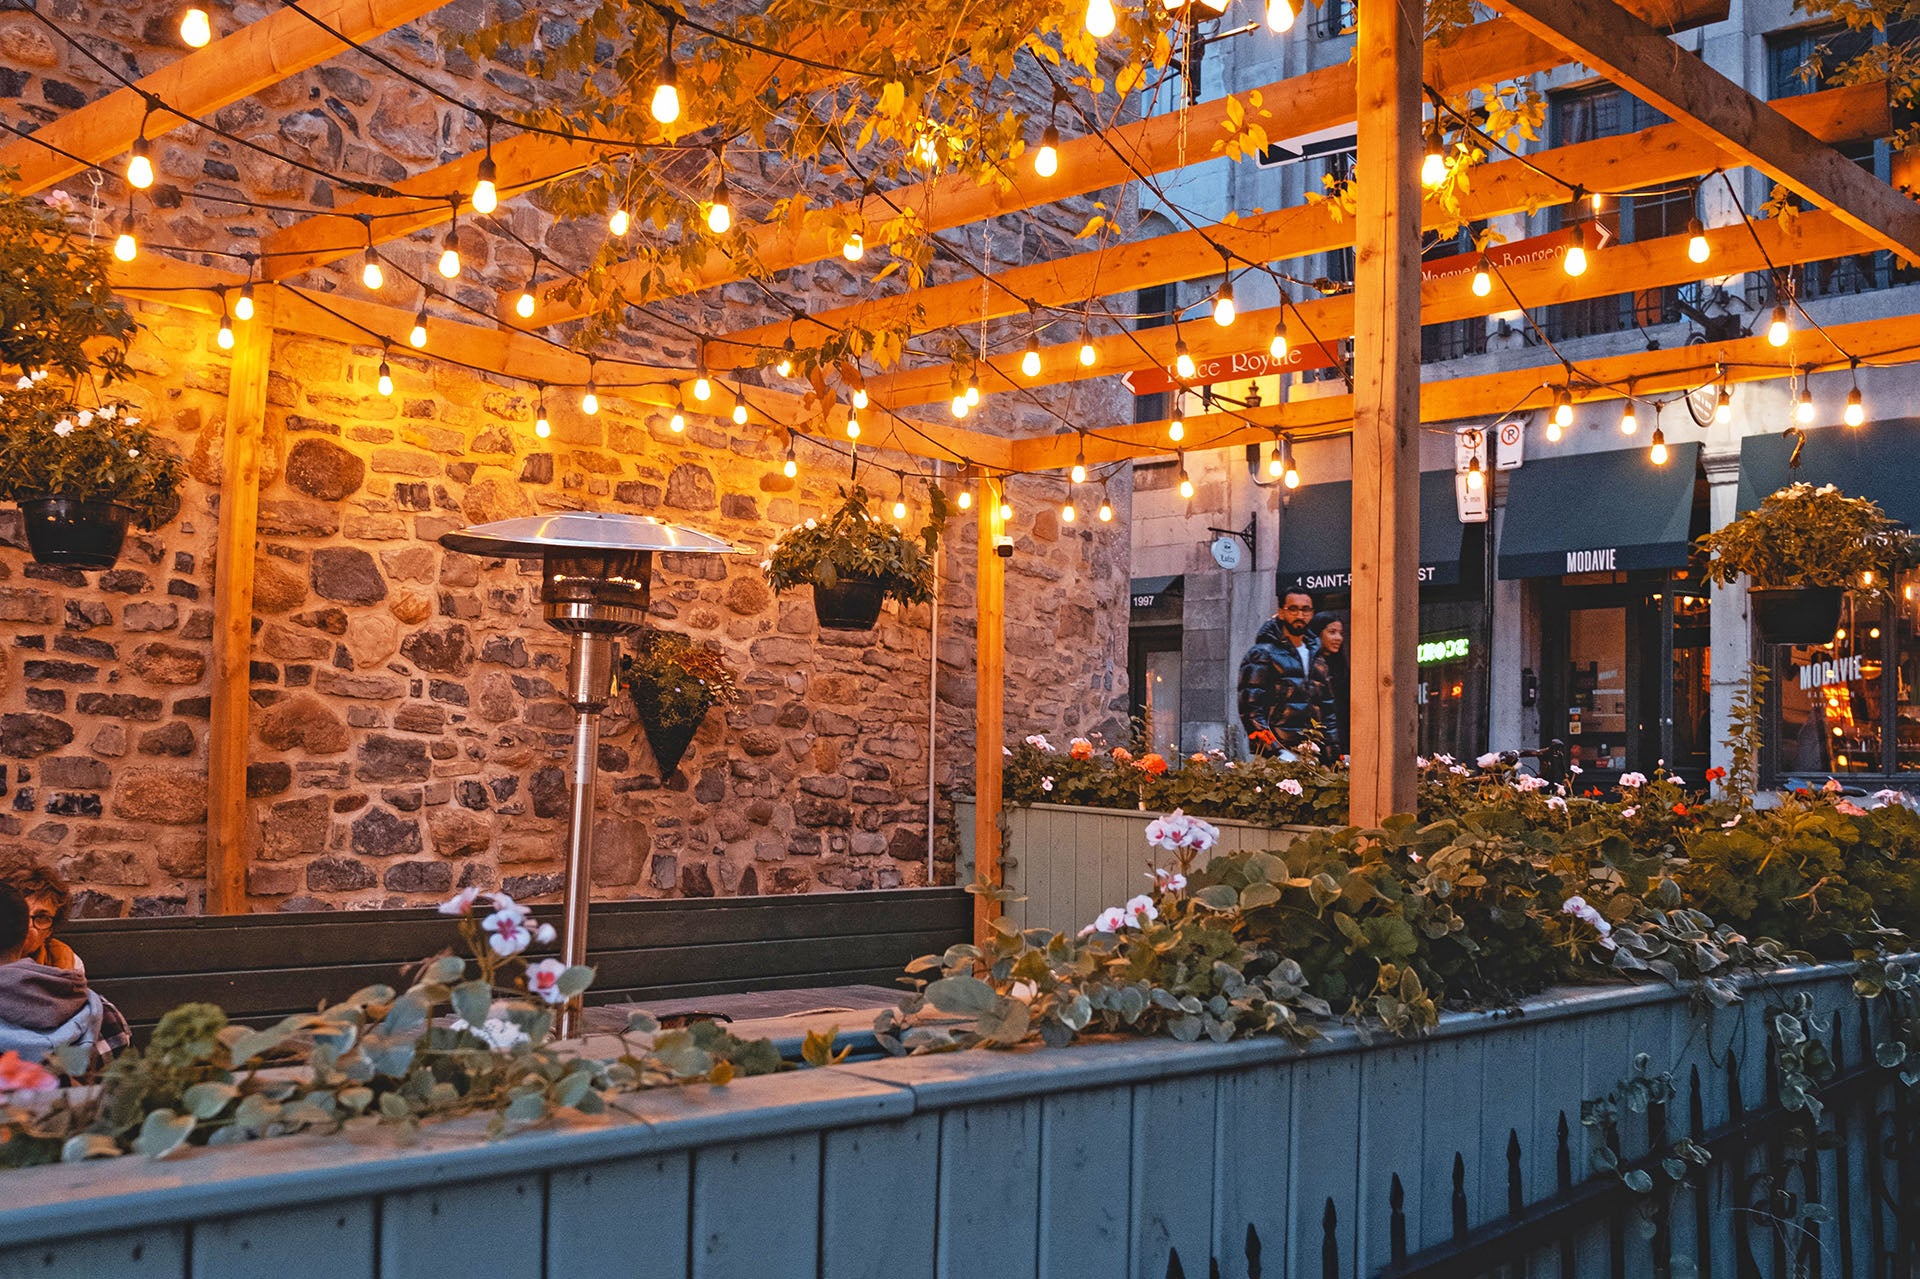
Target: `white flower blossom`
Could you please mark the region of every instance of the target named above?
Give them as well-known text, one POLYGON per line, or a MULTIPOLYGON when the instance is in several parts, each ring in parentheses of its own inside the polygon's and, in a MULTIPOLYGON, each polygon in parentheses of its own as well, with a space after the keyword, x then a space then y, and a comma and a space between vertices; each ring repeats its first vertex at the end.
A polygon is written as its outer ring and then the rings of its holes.
POLYGON ((1054 780, 1051 776, 1042 778, 1041 788, 1044 792, 1051 793, 1054 788, 1054 780))
POLYGON ((818 528, 816 519, 810 517, 804 521, 804 528, 811 530, 818 528))
POLYGON ((1558 811, 1565 811, 1567 808, 1567 801, 1561 797, 1557 795, 1547 797, 1546 802, 1549 808, 1558 811))
POLYGON ((1148 877, 1154 880, 1157 888, 1163 891, 1179 893, 1187 887, 1187 878, 1180 873, 1156 867, 1148 877))
POLYGON ((1139 929, 1158 919, 1157 907, 1149 895, 1141 894, 1129 900, 1125 905, 1124 909, 1129 925, 1139 929))
POLYGON ((1295 797, 1300 797, 1303 793, 1303 785, 1295 778, 1282 778, 1276 784, 1278 789, 1295 797))
POLYGON ((1548 781, 1543 777, 1531 774, 1516 774, 1510 784, 1513 788, 1522 793, 1528 793, 1545 788, 1549 785, 1548 781))
POLYGON ((64 215, 72 213, 76 207, 75 199, 71 194, 63 190, 55 190, 46 194, 43 198, 44 203, 53 210, 64 215))
POLYGON ((1423 770, 1429 767, 1430 762, 1425 756, 1416 755, 1416 768, 1423 770))
POLYGON ((64 438, 73 434, 75 427, 71 419, 63 418, 53 427, 55 435, 64 438))
POLYGON ((1619 780, 1619 786, 1624 789, 1637 789, 1645 785, 1648 779, 1644 774, 1637 772, 1627 772, 1619 780))
POLYGON ((1186 848, 1201 852, 1209 851, 1219 839, 1219 829, 1201 819, 1184 814, 1182 810, 1178 810, 1156 819, 1146 827, 1145 836, 1151 846, 1170 851, 1186 848))
POLYGON ((16 383, 16 390, 24 391, 32 389, 33 384, 31 377, 23 376, 16 383))
POLYGON ((1128 925, 1125 912, 1119 907, 1110 907, 1102 912, 1090 927, 1092 931, 1109 934, 1115 933, 1128 925))
POLYGON ((1823 785, 1821 789, 1823 794, 1838 794, 1842 792, 1843 788, 1841 784, 1834 778, 1830 777, 1823 785))
POLYGON ((1568 768, 1570 775, 1579 776, 1585 771, 1579 765, 1569 763, 1568 768))
POLYGON ((81 409, 77 415, 76 423, 79 427, 84 428, 89 427, 93 422, 95 415, 91 409, 81 409))
POLYGON ((566 970, 566 965, 557 959, 546 958, 528 966, 525 975, 528 990, 550 1005, 563 1003, 567 999, 560 991, 558 985, 559 980, 566 970))
POLYGON ((1471 770, 1458 764, 1454 764, 1449 767, 1448 772, 1455 775, 1466 776, 1470 775, 1471 770))
POLYGON ((495 1052, 504 1053, 530 1041, 528 1035, 518 1026, 503 1017, 490 1016, 478 1027, 472 1026, 463 1019, 456 1018, 448 1025, 451 1030, 472 1033, 495 1052))
POLYGON ((536 945, 551 945, 557 937, 556 931, 552 925, 547 923, 540 923, 533 929, 533 938, 536 945))
POLYGON ((437 911, 444 915, 457 916, 469 914, 481 891, 478 887, 471 886, 462 889, 451 898, 437 906, 437 911))
POLYGON ((482 928, 488 935, 488 944, 495 953, 503 957, 510 957, 525 949, 531 943, 533 934, 526 926, 524 908, 513 906, 509 909, 496 910, 482 921, 482 928))
POLYGON ((1630 819, 1637 816, 1638 809, 1637 806, 1629 806, 1622 809, 1620 813, 1622 818, 1630 819))
POLYGON ((763 571, 768 571, 771 567, 771 558, 760 562, 759 568, 763 571))
POLYGON ((1562 908, 1563 913, 1576 917, 1587 923, 1599 933, 1601 944, 1609 949, 1614 949, 1616 945, 1611 938, 1612 926, 1598 910, 1585 901, 1583 897, 1577 895, 1567 899, 1562 908))
POLYGON ((1042 734, 1033 734, 1025 738, 1025 744, 1046 753, 1054 753, 1054 749, 1046 737, 1042 734))
POLYGON ((1479 756, 1476 761, 1478 767, 1484 770, 1492 768, 1501 763, 1501 756, 1496 752, 1489 752, 1479 756))
POLYGON ((1438 753, 1433 756, 1433 761, 1438 764, 1448 765, 1452 765, 1456 762, 1453 756, 1446 753, 1438 753))

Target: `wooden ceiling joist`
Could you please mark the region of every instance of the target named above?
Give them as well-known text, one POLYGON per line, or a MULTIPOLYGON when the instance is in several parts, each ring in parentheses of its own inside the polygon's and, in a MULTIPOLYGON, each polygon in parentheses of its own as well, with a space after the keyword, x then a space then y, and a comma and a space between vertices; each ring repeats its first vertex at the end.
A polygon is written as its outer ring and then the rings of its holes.
MULTIPOLYGON (((100 165, 130 149, 145 122, 149 139, 182 126, 180 114, 199 118, 334 57, 348 47, 297 11, 284 7, 140 79, 134 87, 124 87, 46 124, 30 138, 16 138, 0 146, 0 168, 15 168, 21 173, 16 188, 24 194, 50 186, 92 165, 100 165), (147 94, 172 108, 147 115, 147 94), (78 157, 77 161, 49 149, 49 145, 78 157)), ((446 0, 310 0, 307 11, 353 41, 364 41, 403 25, 441 6, 446 0)))
MULTIPOLYGON (((1032 287, 1062 306, 1083 300, 1090 291, 1122 293, 1217 271, 1213 239, 1246 261, 1265 261, 1329 251, 1353 244, 1353 225, 1323 203, 1286 209, 1197 232, 1181 232, 1008 272, 1000 297, 1032 287)), ((1475 221, 1569 202, 1568 182, 1605 190, 1683 181, 1727 163, 1726 153, 1688 127, 1668 123, 1634 134, 1575 144, 1518 160, 1498 161, 1475 171, 1471 190, 1461 198, 1462 215, 1475 221)), ((1079 380, 1172 361, 1175 342, 1184 338, 1196 359, 1263 347, 1277 313, 1243 313, 1230 331, 1206 322, 1104 335, 1095 339, 1096 362, 1084 367, 1077 358, 1078 340, 1042 348, 1042 374, 1032 379, 1019 372, 1020 353, 998 355, 981 365, 982 390, 991 393, 1079 380)), ((1893 128, 1885 84, 1875 83, 1780 100, 1780 109, 1824 139, 1846 141, 1883 136, 1893 128)), ((867 380, 874 401, 895 409, 942 400, 951 395, 956 367, 945 364, 902 370, 867 380)), ((1350 335, 1350 316, 1321 323, 1325 301, 1299 303, 1299 323, 1289 320, 1293 340, 1350 335)), ((970 291, 974 317, 961 308, 950 324, 977 317, 981 290, 974 284, 922 291, 934 306, 964 308, 970 291)), ((1438 225, 1446 219, 1430 204, 1427 225, 1438 225)))
MULTIPOLYGON (((985 291, 976 280, 931 287, 909 295, 819 312, 795 330, 814 339, 853 323, 877 329, 905 323, 918 333, 968 323, 1020 314, 1029 298, 1048 308, 1072 308, 1086 303, 1090 294, 1115 295, 1218 273, 1217 243, 1243 262, 1293 258, 1352 246, 1352 222, 1334 218, 1326 204, 1315 204, 1252 215, 1236 223, 1135 241, 1000 273, 985 291)), ((1625 136, 1575 144, 1520 161, 1499 161, 1475 171, 1473 189, 1462 197, 1462 211, 1473 220, 1568 203, 1568 188, 1538 170, 1604 190, 1682 180, 1704 174, 1727 162, 1727 153, 1685 126, 1669 124, 1625 136)), ((1878 82, 1780 100, 1780 109, 1828 142, 1884 137, 1894 126, 1885 84, 1878 82)), ((769 325, 714 339, 707 348, 710 365, 727 368, 749 364, 763 343, 776 343, 784 327, 769 325)), ((897 385, 891 377, 870 380, 870 392, 882 387, 896 406, 935 399, 951 382, 951 371, 897 385), (932 387, 922 400, 906 398, 932 387)), ((1095 341, 1100 356, 1094 370, 1132 367, 1141 360, 1136 346, 1124 335, 1095 341)), ((1083 372, 1076 360, 1047 359, 1046 366, 1066 376, 1083 372)), ((1426 223, 1434 227, 1444 220, 1436 206, 1426 223)))
MULTIPOLYGON (((1226 97, 1177 112, 1114 125, 1098 134, 1067 139, 1059 148, 1059 171, 1049 180, 1018 168, 1008 189, 953 173, 835 206, 832 210, 855 224, 874 228, 893 220, 901 209, 912 209, 926 231, 940 231, 1125 184, 1139 175, 1155 175, 1212 158, 1212 142, 1223 135, 1228 113, 1226 97)), ((1454 92, 1545 69, 1566 60, 1549 42, 1537 39, 1500 20, 1478 23, 1426 49, 1426 75, 1442 91, 1454 92)), ((838 256, 840 239, 823 228, 795 230, 786 223, 761 223, 741 231, 751 251, 737 254, 720 247, 674 289, 650 296, 640 292, 641 270, 614 268, 612 278, 634 304, 715 287, 744 279, 741 260, 756 262, 761 270, 778 271, 838 256)), ((1279 136, 1303 135, 1354 121, 1356 82, 1353 68, 1343 63, 1235 95, 1243 104, 1258 92, 1276 118, 1268 131, 1279 136)), ((1728 0, 1637 0, 1634 9, 1675 31, 1724 19, 1728 0)), ((584 315, 589 308, 542 296, 539 322, 554 323, 584 315)), ((757 340, 778 347, 786 332, 784 324, 765 326, 757 340)), ((500 296, 500 314, 512 323, 516 291, 500 296)))
MULTIPOLYGON (((1763 334, 1728 342, 1633 353, 1579 362, 1578 371, 1590 381, 1575 383, 1571 397, 1581 403, 1622 399, 1630 381, 1637 397, 1660 396, 1691 389, 1714 377, 1720 365, 1729 384, 1785 378, 1790 364, 1812 373, 1848 368, 1848 354, 1908 353, 1888 357, 1905 361, 1920 347, 1920 315, 1907 315, 1828 327, 1827 337, 1812 328, 1797 332, 1787 348, 1774 348, 1763 334)), ((1517 369, 1424 382, 1420 393, 1422 422, 1466 421, 1549 407, 1561 377, 1559 364, 1543 363, 1517 369)), ((1212 414, 1185 419, 1192 449, 1214 449, 1267 441, 1282 432, 1297 440, 1345 434, 1352 428, 1353 397, 1332 395, 1252 409, 1242 415, 1212 414)), ((1114 426, 1089 432, 1084 439, 1073 434, 1020 441, 1014 451, 1014 466, 1024 470, 1064 469, 1072 464, 1079 449, 1090 467, 1126 459, 1167 455, 1166 421, 1114 426)), ((1667 424, 1679 428, 1685 414, 1667 424)))
POLYGON ((1752 165, 1805 199, 1829 209, 1882 246, 1909 260, 1920 259, 1920 207, 1780 112, 1621 8, 1604 0, 1494 0, 1512 20, 1669 115, 1717 139, 1752 165))

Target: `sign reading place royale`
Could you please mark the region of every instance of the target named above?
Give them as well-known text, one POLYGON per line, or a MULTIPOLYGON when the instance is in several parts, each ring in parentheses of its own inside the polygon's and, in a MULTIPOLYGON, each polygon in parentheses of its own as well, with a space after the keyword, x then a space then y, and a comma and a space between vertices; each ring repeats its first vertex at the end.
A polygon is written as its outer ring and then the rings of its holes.
POLYGON ((1799 687, 1804 691, 1831 685, 1841 685, 1862 680, 1862 656, 1857 654, 1834 659, 1810 662, 1798 668, 1799 687))
POLYGON ((1177 379, 1171 366, 1130 371, 1122 377, 1123 384, 1135 395, 1149 395, 1179 388, 1191 388, 1220 382, 1334 367, 1344 360, 1337 349, 1317 342, 1291 346, 1281 360, 1275 360, 1265 348, 1195 360, 1195 376, 1187 379, 1177 379))
POLYGON ((1609 547, 1567 551, 1565 573, 1570 574, 1616 571, 1617 548, 1609 547))

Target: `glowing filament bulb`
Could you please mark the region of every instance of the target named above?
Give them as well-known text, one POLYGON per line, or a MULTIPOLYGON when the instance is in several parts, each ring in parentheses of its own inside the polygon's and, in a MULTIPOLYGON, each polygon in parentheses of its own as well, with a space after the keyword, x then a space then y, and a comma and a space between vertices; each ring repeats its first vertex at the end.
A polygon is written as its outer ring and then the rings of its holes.
POLYGON ((969 407, 977 407, 981 399, 981 394, 978 376, 971 376, 964 392, 964 396, 969 407))
POLYGON ((1083 337, 1079 349, 1078 356, 1080 364, 1084 367, 1092 367, 1097 361, 1098 353, 1089 336, 1083 333, 1083 337))
POLYGON ((849 413, 845 428, 847 437, 851 440, 856 440, 860 437, 862 428, 857 418, 849 413))
POLYGON ((1034 159, 1034 168, 1037 175, 1043 178, 1049 178, 1055 175, 1058 169, 1058 154, 1059 134, 1057 128, 1050 124, 1044 131, 1034 159))
POLYGON ((244 285, 235 304, 233 312, 234 318, 244 322, 252 320, 256 312, 252 283, 244 285))
POLYGON ((1804 385, 1800 392, 1796 406, 1796 418, 1802 424, 1811 424, 1815 418, 1815 406, 1809 390, 1804 385))
POLYGON ((616 206, 609 215, 608 222, 609 233, 615 237, 625 237, 631 225, 631 215, 622 207, 616 206))
POLYGON ((1717 392, 1714 417, 1717 422, 1723 424, 1730 422, 1732 418, 1731 392, 1729 387, 1723 383, 1717 392))
POLYGON ((189 7, 183 13, 180 26, 181 39, 188 47, 197 49, 203 48, 211 42, 212 32, 210 16, 205 8, 189 7))
POLYGON ((1076 461, 1070 471, 1071 482, 1077 485, 1085 483, 1087 473, 1083 453, 1076 457, 1076 461))
POLYGON ((443 250, 438 262, 438 272, 447 279, 457 278, 461 271, 461 261, 457 243, 457 231, 450 230, 443 243, 443 250))
POLYGON ((128 183, 135 188, 144 189, 150 188, 154 180, 154 172, 149 153, 149 144, 145 136, 139 136, 133 144, 125 175, 128 183))
POLYGON ((999 507, 999 519, 1004 523, 1011 520, 1014 514, 1014 510, 1010 503, 1003 499, 999 507))
POLYGON ((424 304, 416 314, 413 325, 409 334, 409 343, 417 349, 422 348, 426 345, 428 338, 427 327, 427 313, 424 304))
POLYGON ((1478 455, 1470 459, 1466 475, 1466 481, 1469 492, 1477 493, 1483 490, 1485 479, 1478 455))
POLYGON ((590 379, 583 393, 580 406, 583 413, 589 416, 594 416, 599 412, 600 406, 596 382, 590 379))
POLYGON ((533 291, 533 281, 530 279, 527 285, 518 296, 515 303, 515 313, 523 319, 531 318, 535 312, 537 304, 537 300, 533 291))
POLYGON ((1625 404, 1619 428, 1622 435, 1630 436, 1636 434, 1638 429, 1638 424, 1635 404, 1630 398, 1625 404))
POLYGON ((1030 335, 1021 363, 1021 370, 1024 376, 1031 378, 1038 376, 1042 367, 1042 362, 1037 335, 1030 335))
POLYGON ((973 495, 972 490, 970 486, 962 489, 956 500, 957 508, 963 511, 970 509, 973 503, 973 495))
POLYGON ((471 204, 474 210, 482 215, 494 212, 498 206, 495 163, 489 150, 478 167, 476 187, 471 197, 471 204))
POLYGON ((1665 465, 1669 459, 1669 452, 1662 430, 1656 428, 1652 434, 1649 456, 1652 463, 1656 465, 1665 465))
POLYGON ((1483 253, 1479 259, 1471 283, 1472 292, 1477 297, 1485 298, 1491 294, 1493 283, 1488 260, 1483 253))
POLYGON ((1077 519, 1077 510, 1070 498, 1064 502, 1060 512, 1060 519, 1066 523, 1074 523, 1077 519))
POLYGON ((870 402, 870 398, 864 386, 857 386, 851 394, 851 403, 855 409, 865 409, 870 402))
POLYGON ((1114 513, 1110 501, 1103 498, 1097 513, 1097 518, 1103 523, 1111 523, 1114 513))
MULTIPOLYGON (((675 123, 681 115, 681 102, 677 87, 677 68, 670 49, 663 61, 660 83, 656 87, 650 101, 650 113, 655 122, 663 125, 675 123)), ((670 29, 667 37, 670 45, 672 33, 670 29)))
POLYGON ((953 418, 962 419, 966 417, 971 407, 968 402, 964 393, 954 396, 951 405, 951 411, 953 418))
POLYGON ((1102 38, 1112 34, 1116 26, 1117 16, 1111 0, 1088 0, 1084 20, 1087 32, 1096 38, 1102 38))
POLYGON ((1843 422, 1850 427, 1858 427, 1864 423, 1865 417, 1863 401, 1861 392, 1856 384, 1848 393, 1843 413, 1843 422))
POLYGON ((745 425, 749 419, 749 411, 745 403, 736 403, 733 408, 731 418, 736 425, 745 425))
POLYGON ((1777 305, 1773 308, 1767 335, 1769 343, 1776 348, 1785 346, 1789 340, 1791 333, 1787 310, 1784 305, 1777 305))
POLYGON ((1290 489, 1296 489, 1300 487, 1301 481, 1300 473, 1290 457, 1288 458, 1283 479, 1284 486, 1290 489))
POLYGON ((1289 348, 1289 342, 1284 318, 1276 322, 1272 338, 1269 347, 1269 355, 1275 361, 1285 361, 1289 348))
POLYGON ((232 350, 235 345, 235 337, 228 316, 223 314, 216 338, 217 345, 223 350, 232 350))
POLYGON ((1228 327, 1232 325, 1237 315, 1233 288, 1231 282, 1227 281, 1222 283, 1214 298, 1213 319, 1217 326, 1228 327))
POLYGON ((692 388, 693 397, 697 400, 703 402, 711 398, 712 392, 711 380, 703 371, 695 379, 692 388))
POLYGON ((781 357, 775 366, 777 374, 783 378, 791 376, 795 367, 793 358, 794 350, 793 340, 790 336, 786 340, 781 357))
POLYGON ((366 250, 362 274, 363 283, 369 290, 378 291, 384 286, 384 271, 374 248, 370 245, 366 250))
POLYGON ((1297 14, 1291 0, 1268 0, 1265 11, 1266 23, 1269 29, 1276 33, 1285 33, 1293 27, 1297 14))
POLYGON ((1568 276, 1577 277, 1583 274, 1587 268, 1587 255, 1584 243, 1584 232, 1582 226, 1577 223, 1573 226, 1570 240, 1563 259, 1563 270, 1568 276))
POLYGON ((1430 189, 1439 187, 1446 179, 1448 169, 1444 154, 1436 144, 1429 148, 1422 163, 1421 178, 1423 185, 1430 189))
POLYGON ((1196 365, 1184 340, 1179 339, 1176 346, 1175 371, 1178 377, 1184 380, 1194 378, 1196 371, 1196 365))
POLYGON ((115 258, 120 262, 125 263, 133 261, 137 255, 137 242, 131 228, 122 230, 116 238, 113 250, 115 258))
POLYGON ((1185 431, 1183 419, 1176 417, 1171 420, 1168 430, 1169 439, 1175 442, 1180 442, 1184 437, 1185 431))
POLYGON ((1545 429, 1546 438, 1551 444, 1561 441, 1563 429, 1557 418, 1550 418, 1545 429))
POLYGON ((378 366, 377 375, 377 391, 384 397, 390 397, 395 389, 389 364, 384 357, 378 366))
POLYGON ((908 509, 904 498, 897 498, 891 509, 893 519, 898 521, 906 519, 908 509))
POLYGON ((1182 499, 1191 500, 1195 494, 1195 488, 1183 465, 1179 473, 1179 493, 1182 499))
POLYGON ((706 220, 709 230, 716 235, 723 235, 731 229, 732 217, 726 185, 723 178, 716 186, 706 214, 706 220))
POLYGON ((1573 406, 1570 392, 1563 387, 1557 395, 1552 422, 1556 427, 1564 428, 1572 424, 1573 416, 1573 406))
POLYGON ((864 256, 864 237, 859 231, 850 234, 842 247, 842 257, 849 262, 860 262, 864 256))
POLYGON ((1710 246, 1705 234, 1704 226, 1698 216, 1690 219, 1687 232, 1688 236, 1687 254, 1690 260, 1697 264, 1705 264, 1710 256, 1710 246))
POLYGON ((797 477, 798 468, 793 446, 789 444, 783 463, 782 471, 785 476, 790 479, 797 477))
POLYGON ((669 428, 672 433, 679 434, 684 433, 686 426, 686 421, 684 410, 677 405, 669 421, 669 428))
POLYGON ((534 428, 535 433, 538 438, 544 439, 551 436, 551 426, 544 403, 542 403, 539 409, 534 428))
POLYGON ((1281 447, 1277 441, 1267 463, 1267 471, 1269 478, 1278 480, 1285 475, 1286 466, 1281 447))

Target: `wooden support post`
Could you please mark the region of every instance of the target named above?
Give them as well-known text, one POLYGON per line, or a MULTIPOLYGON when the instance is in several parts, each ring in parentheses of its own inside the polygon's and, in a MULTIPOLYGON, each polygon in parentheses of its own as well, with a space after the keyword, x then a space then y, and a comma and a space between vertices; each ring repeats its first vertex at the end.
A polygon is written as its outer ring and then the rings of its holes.
POLYGON ((1417 176, 1422 157, 1421 43, 1424 0, 1359 0, 1356 220, 1351 650, 1353 659, 1348 734, 1351 757, 1351 821, 1371 827, 1392 813, 1413 811, 1416 799, 1414 686, 1418 607, 1421 196, 1417 176))
MULTIPOLYGON (((974 842, 976 879, 997 886, 1002 882, 1000 856, 1003 766, 1004 706, 1005 563, 996 552, 995 540, 1005 529, 1000 514, 1002 489, 990 484, 981 485, 977 524, 978 532, 976 587, 976 737, 974 842)), ((991 922, 1001 914, 1000 903, 984 896, 974 897, 974 934, 976 944, 984 945, 991 934, 991 922)))
POLYGON ((248 721, 255 548, 259 494, 260 456, 278 297, 272 287, 258 290, 255 318, 238 327, 231 361, 215 558, 214 616, 207 826, 206 911, 211 914, 238 914, 247 911, 248 810, 246 776, 250 737, 248 721))

